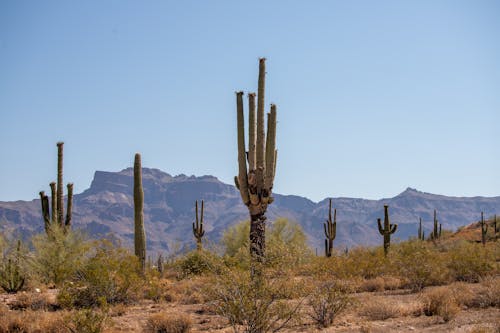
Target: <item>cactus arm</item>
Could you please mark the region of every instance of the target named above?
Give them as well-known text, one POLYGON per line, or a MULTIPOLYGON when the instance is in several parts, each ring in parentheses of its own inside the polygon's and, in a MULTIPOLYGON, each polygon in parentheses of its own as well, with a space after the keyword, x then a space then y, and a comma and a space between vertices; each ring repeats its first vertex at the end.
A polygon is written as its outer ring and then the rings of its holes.
POLYGON ((67 186, 68 195, 67 196, 67 209, 66 214, 65 227, 68 228, 71 226, 72 215, 73 195, 73 185, 72 183, 68 183, 67 186))
POLYGON ((63 194, 63 148, 64 142, 57 142, 58 151, 58 155, 57 178, 57 221, 60 226, 63 226, 64 217, 63 194))
POLYGON ((202 200, 201 203, 201 222, 200 220, 201 225, 201 229, 203 229, 203 225, 204 213, 204 200, 202 200))
POLYGON ((235 176, 234 179, 235 187, 239 190, 240 190, 240 186, 238 178, 238 176, 235 176))
POLYGON ((260 197, 264 185, 265 151, 264 112, 265 83, 265 58, 261 58, 259 61, 258 93, 257 98, 257 127, 256 150, 256 180, 257 192, 260 197))
POLYGON ((256 108, 255 101, 255 97, 256 97, 255 93, 248 93, 249 107, 249 141, 248 148, 249 148, 248 155, 248 166, 249 170, 255 170, 256 166, 256 129, 257 131, 256 125, 255 112, 256 114, 255 106, 256 108))
POLYGON ((398 225, 396 224, 392 224, 390 230, 390 234, 394 234, 396 232, 397 228, 398 225))
POLYGON ((329 237, 328 235, 327 222, 328 222, 328 221, 323 224, 324 228, 325 237, 327 238, 329 237))
POLYGON ((249 202, 248 180, 247 175, 247 169, 244 130, 244 126, 243 103, 242 98, 243 92, 236 92, 237 100, 237 121, 238 143, 238 160, 239 170, 238 179, 239 189, 242 200, 244 204, 248 206, 249 202))
POLYGON ((274 175, 274 167, 275 163, 274 159, 275 155, 276 137, 276 105, 271 104, 271 110, 268 114, 268 127, 267 131, 266 154, 266 167, 265 186, 266 190, 269 195, 273 187, 274 175))
POLYGON ((57 192, 56 183, 54 182, 49 183, 51 190, 51 205, 52 217, 51 221, 54 225, 57 224, 58 213, 56 212, 58 211, 57 204, 57 192))
POLYGON ((379 233, 382 235, 386 234, 385 233, 383 227, 382 229, 381 220, 379 217, 377 220, 379 233))
POLYGON ((48 232, 51 224, 48 198, 42 190, 39 194, 40 194, 42 213, 42 214, 44 221, 44 225, 46 232, 48 232))

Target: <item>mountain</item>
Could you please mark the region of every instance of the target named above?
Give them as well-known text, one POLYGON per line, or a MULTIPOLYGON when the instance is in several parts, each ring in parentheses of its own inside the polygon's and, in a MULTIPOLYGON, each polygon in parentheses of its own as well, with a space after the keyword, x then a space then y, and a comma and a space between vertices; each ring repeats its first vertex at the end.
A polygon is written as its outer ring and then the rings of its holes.
MULTIPOLYGON (((248 218, 248 212, 234 186, 223 183, 213 176, 172 176, 157 169, 143 168, 143 182, 145 197, 144 211, 148 248, 153 251, 170 251, 183 246, 193 247, 194 243, 191 226, 194 219, 194 201, 205 199, 205 220, 206 238, 212 242, 218 241, 226 228, 248 218)), ((399 225, 394 238, 406 239, 417 234, 418 218, 422 218, 426 234, 431 231, 434 208, 438 213, 438 218, 444 229, 454 229, 479 219, 481 210, 488 216, 500 212, 500 197, 451 197, 426 193, 409 188, 394 198, 371 200, 352 198, 332 198, 333 205, 337 210, 337 237, 333 245, 339 248, 356 245, 373 245, 382 242, 376 226, 376 219, 383 216, 383 205, 388 203, 391 222, 399 225)), ((82 229, 93 237, 97 237, 112 233, 122 240, 123 244, 129 246, 133 243, 133 169, 129 168, 118 172, 96 171, 90 188, 74 196, 73 213, 74 228, 82 229)), ((328 215, 328 198, 317 203, 300 196, 274 194, 276 200, 268 209, 268 221, 272 221, 278 217, 285 217, 301 224, 313 248, 323 251, 323 223, 328 215)), ((29 201, 0 202, 0 231, 27 237, 34 233, 44 232, 39 199, 29 201)))

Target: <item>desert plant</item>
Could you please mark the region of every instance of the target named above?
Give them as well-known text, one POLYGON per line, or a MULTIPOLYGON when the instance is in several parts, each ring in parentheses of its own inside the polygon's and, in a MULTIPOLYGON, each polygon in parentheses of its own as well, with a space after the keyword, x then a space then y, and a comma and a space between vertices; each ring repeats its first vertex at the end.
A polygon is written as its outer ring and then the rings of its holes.
POLYGON ((72 281, 66 282, 58 295, 58 300, 63 307, 89 307, 100 305, 104 299, 107 304, 128 303, 138 299, 144 280, 139 276, 140 266, 136 256, 132 255, 125 249, 116 247, 108 241, 104 240, 96 243, 94 253, 88 260, 83 267, 74 274, 72 281))
POLYGON ((364 316, 372 320, 386 320, 386 319, 399 317, 401 314, 401 309, 398 305, 386 300, 375 297, 367 301, 363 302, 363 305, 360 310, 360 315, 364 316))
POLYGON ((383 241, 384 253, 387 257, 387 255, 390 245, 390 236, 396 232, 397 228, 397 224, 390 224, 389 217, 388 209, 388 205, 384 205, 384 228, 382 228, 381 222, 381 218, 377 219, 378 228, 379 232, 383 237, 383 241))
POLYGON ((15 250, 3 257, 0 263, 0 285, 6 292, 11 293, 15 293, 23 288, 26 278, 25 273, 21 265, 22 256, 21 249, 21 242, 19 239, 15 250))
MULTIPOLYGON (((257 117, 255 117, 255 93, 249 93, 249 139, 248 152, 246 152, 243 107, 243 92, 236 92, 237 102, 238 161, 239 171, 234 183, 239 190, 243 202, 248 208, 250 216, 250 250, 252 262, 259 263, 263 261, 265 253, 265 215, 268 205, 273 202, 272 191, 276 167, 277 153, 275 148, 276 134, 276 107, 273 103, 267 120, 267 138, 264 128, 264 101, 265 79, 265 58, 260 58, 259 63, 259 70, 257 104, 257 117)), ((253 267, 252 272, 259 273, 253 267)))
POLYGON ((143 213, 144 197, 144 193, 142 183, 142 178, 141 155, 138 153, 136 153, 134 163, 134 235, 134 244, 135 254, 139 260, 141 267, 142 273, 144 274, 146 267, 146 238, 144 226, 144 217, 143 213))
POLYGON ((436 209, 434 209, 433 226, 433 231, 431 234, 430 238, 433 240, 437 240, 440 238, 441 234, 441 226, 438 222, 436 209))
POLYGON ((459 304, 458 303, 449 287, 438 287, 425 292, 422 296, 422 301, 424 305, 424 311, 425 315, 429 316, 438 315, 442 317, 445 322, 447 322, 452 319, 457 315, 460 310, 459 304))
POLYGON ((146 328, 146 332, 155 333, 186 333, 190 331, 192 324, 191 318, 185 314, 172 314, 164 312, 161 312, 150 315, 147 321, 146 328))
POLYGON ((481 241, 484 247, 486 244, 486 238, 488 227, 487 223, 485 223, 484 218, 483 212, 481 212, 481 219, 480 223, 481 229, 481 241))
MULTIPOLYGON (((216 278, 207 288, 207 292, 210 298, 214 300, 212 303, 212 310, 217 314, 225 317, 236 332, 243 328, 243 332, 252 333, 277 332, 291 324, 298 317, 298 312, 302 305, 302 301, 292 304, 282 299, 284 291, 282 285, 283 280, 278 276, 274 279, 270 279, 264 278, 257 281, 246 272, 236 271, 228 271, 223 275, 216 278)), ((260 271, 264 276, 265 272, 261 266, 260 271)))
POLYGON ((196 240, 197 247, 197 251, 202 249, 202 236, 203 238, 205 232, 203 228, 204 208, 204 202, 205 201, 201 200, 201 207, 200 220, 198 217, 198 201, 195 202, 196 220, 192 223, 193 234, 196 240))
POLYGON ((422 226, 422 220, 423 219, 419 218, 419 222, 418 235, 418 239, 423 241, 424 239, 425 241, 425 232, 422 226))
POLYGON ((311 308, 309 315, 319 327, 328 327, 333 323, 334 319, 352 303, 352 299, 349 295, 350 290, 347 285, 332 281, 328 281, 320 284, 311 294, 308 299, 308 302, 311 308))
POLYGON ((334 209, 334 217, 332 222, 332 218, 331 210, 332 206, 332 201, 333 200, 329 199, 329 213, 328 218, 324 224, 324 231, 326 239, 325 240, 325 256, 327 257, 331 257, 332 255, 333 246, 333 242, 336 236, 336 209, 334 209))
POLYGON ((57 145, 58 149, 57 184, 54 182, 50 182, 51 192, 51 209, 49 209, 49 202, 48 197, 43 190, 39 193, 41 201, 42 213, 46 233, 49 235, 53 225, 57 225, 62 228, 66 232, 71 226, 73 194, 73 184, 68 182, 67 187, 68 192, 67 199, 67 206, 66 215, 64 219, 63 180, 63 142, 58 142, 57 145))
POLYGON ((449 259, 447 265, 455 281, 478 282, 481 278, 493 273, 494 269, 495 256, 488 249, 477 244, 464 241, 457 241, 448 249, 447 254, 449 259))
POLYGON ((222 259, 208 251, 204 250, 194 251, 190 252, 184 257, 179 259, 175 264, 177 266, 179 274, 178 275, 179 278, 186 278, 192 276, 201 275, 209 273, 217 273, 221 271, 224 267, 222 259))
POLYGON ((84 264, 88 257, 87 253, 90 247, 90 243, 77 231, 65 230, 57 225, 51 225, 49 234, 43 234, 37 235, 32 238, 32 242, 34 250, 30 255, 28 259, 28 264, 35 280, 39 280, 44 283, 53 283, 58 286, 71 277, 84 264))
POLYGON ((65 319, 65 325, 68 330, 72 333, 99 333, 103 332, 105 328, 108 321, 108 306, 102 306, 99 308, 95 308, 83 309, 77 310, 69 314, 65 319))

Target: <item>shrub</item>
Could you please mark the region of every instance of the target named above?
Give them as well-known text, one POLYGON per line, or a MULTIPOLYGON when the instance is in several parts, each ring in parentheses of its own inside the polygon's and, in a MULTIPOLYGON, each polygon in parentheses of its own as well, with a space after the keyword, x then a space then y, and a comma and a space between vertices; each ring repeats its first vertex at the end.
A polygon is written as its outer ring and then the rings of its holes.
POLYGON ((457 315, 460 310, 458 303, 449 287, 438 287, 425 292, 422 297, 422 302, 424 305, 424 311, 425 315, 429 316, 438 315, 442 317, 445 322, 447 322, 452 319, 457 315))
POLYGON ((175 315, 163 312, 153 314, 148 318, 146 327, 146 331, 152 333, 186 333, 190 331, 192 324, 191 320, 189 316, 185 314, 181 314, 175 315))
POLYGON ((489 307, 500 307, 500 277, 489 277, 482 280, 476 291, 471 299, 466 304, 467 306, 484 308, 489 307))
POLYGON ((52 301, 51 301, 47 295, 39 293, 23 293, 18 294, 17 298, 11 303, 11 309, 16 310, 34 310, 32 311, 41 310, 54 310, 59 306, 52 301))
POLYGON ((176 265, 178 269, 178 277, 183 278, 210 273, 220 273, 224 266, 223 262, 221 258, 215 255, 210 252, 203 250, 196 250, 188 253, 185 257, 181 258, 177 261, 176 265))
POLYGON ((85 263, 87 258, 86 254, 90 247, 89 243, 85 241, 83 237, 80 233, 70 230, 65 233, 59 226, 55 225, 51 227, 51 238, 44 234, 34 236, 32 240, 34 252, 29 264, 35 279, 39 279, 44 283, 53 283, 58 286, 73 276, 85 263))
POLYGON ((0 285, 7 293, 15 293, 22 289, 26 280, 26 273, 24 267, 20 264, 25 260, 25 256, 21 248, 21 243, 19 240, 16 246, 10 246, 10 248, 4 245, 0 245, 3 248, 0 248, 0 285), (8 248, 4 251, 3 247, 8 248))
POLYGON ((353 302, 349 294, 349 288, 345 285, 334 282, 322 282, 309 297, 308 302, 311 308, 310 316, 319 327, 329 327, 333 322, 337 315, 346 309, 353 302))
POLYGON ((458 281, 477 282, 483 277, 489 274, 493 271, 493 264, 495 260, 493 253, 479 244, 470 243, 465 241, 457 241, 448 251, 449 258, 448 265, 454 279, 458 281))
POLYGON ((236 332, 238 332, 241 325, 244 331, 249 333, 276 332, 286 327, 295 319, 302 304, 301 302, 293 304, 282 299, 283 293, 282 280, 278 279, 270 279, 264 275, 258 282, 251 280, 249 272, 230 271, 218 277, 206 288, 210 298, 214 300, 212 303, 212 311, 217 314, 225 317, 236 332))
POLYGON ((406 286, 413 291, 420 291, 426 286, 444 284, 449 281, 449 272, 446 266, 446 262, 442 254, 432 248, 424 242, 416 240, 412 240, 398 244, 393 247, 394 263, 399 276, 406 279, 406 286))
POLYGON ((72 282, 65 284, 59 294, 58 299, 61 305, 67 307, 91 307, 101 304, 101 297, 109 304, 124 302, 127 303, 137 300, 144 280, 140 276, 140 267, 136 256, 130 254, 127 250, 115 247, 114 245, 106 241, 97 242, 94 255, 88 261, 84 267, 77 272, 72 282))
POLYGON ((73 333, 99 333, 103 332, 107 322, 108 318, 107 308, 103 307, 102 309, 84 309, 75 311, 68 315, 65 319, 65 325, 68 330, 73 333))
POLYGON ((368 317, 371 320, 386 320, 386 319, 399 317, 401 314, 401 310, 399 306, 387 300, 381 299, 377 297, 374 297, 368 301, 364 303, 363 307, 361 308, 360 315, 368 317))

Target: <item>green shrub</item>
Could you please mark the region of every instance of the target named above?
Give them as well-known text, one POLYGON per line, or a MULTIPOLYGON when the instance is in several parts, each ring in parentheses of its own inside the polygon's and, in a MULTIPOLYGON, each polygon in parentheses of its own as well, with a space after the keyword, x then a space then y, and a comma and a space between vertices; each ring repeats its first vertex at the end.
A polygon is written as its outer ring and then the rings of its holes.
POLYGON ((204 250, 197 250, 190 252, 184 257, 179 259, 176 263, 178 270, 178 278, 185 278, 191 276, 202 275, 208 273, 220 273, 224 268, 224 264, 221 258, 215 255, 208 251, 204 250))
POLYGON ((90 247, 90 243, 85 240, 81 233, 69 230, 66 234, 60 227, 56 225, 51 228, 51 238, 45 234, 41 234, 33 237, 32 240, 34 251, 29 261, 29 265, 34 279, 44 283, 53 283, 58 286, 72 277, 85 263, 87 259, 87 253, 90 247))
POLYGON ((92 307, 100 304, 102 297, 108 304, 119 303, 128 303, 137 299, 144 282, 140 275, 140 267, 137 258, 125 249, 116 247, 108 241, 102 241, 97 244, 94 255, 88 260, 84 267, 77 271, 71 282, 64 285, 57 298, 63 307, 92 307))
POLYGON ((65 319, 65 325, 68 330, 73 333, 99 333, 103 332, 108 320, 108 307, 102 307, 98 309, 93 308, 91 309, 84 309, 75 311, 69 314, 65 319))
POLYGON ((477 282, 483 277, 493 272, 495 259, 492 251, 479 244, 470 243, 465 241, 457 241, 448 250, 448 258, 449 256, 448 267, 451 272, 452 276, 456 281, 477 282))
POLYGON ((25 261, 25 254, 21 247, 21 242, 18 240, 16 247, 12 244, 9 246, 0 244, 1 248, 0 249, 0 287, 9 293, 15 293, 23 288, 26 280, 26 272, 24 263, 25 261))

